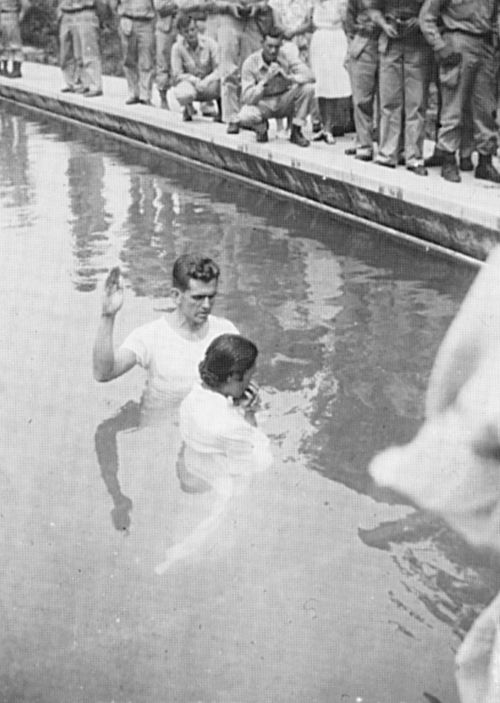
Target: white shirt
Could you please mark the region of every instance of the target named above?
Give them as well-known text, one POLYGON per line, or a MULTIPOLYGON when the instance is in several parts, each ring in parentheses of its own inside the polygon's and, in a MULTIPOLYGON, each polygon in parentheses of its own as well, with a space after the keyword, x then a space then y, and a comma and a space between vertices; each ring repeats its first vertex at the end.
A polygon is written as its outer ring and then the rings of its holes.
POLYGON ((224 333, 239 334, 237 329, 228 319, 209 315, 205 336, 198 340, 187 340, 171 327, 164 316, 154 321, 137 328, 126 338, 121 347, 134 352, 138 364, 148 371, 147 389, 144 400, 146 407, 161 408, 178 405, 189 392, 195 382, 199 379, 198 366, 204 357, 206 349, 215 338, 224 333))
POLYGON ((248 475, 256 471, 263 471, 271 465, 272 459, 269 440, 261 430, 250 425, 244 418, 241 412, 233 403, 233 399, 203 387, 201 383, 197 383, 182 403, 180 409, 180 433, 186 445, 185 460, 188 471, 202 477, 213 485, 220 478, 238 475, 248 475))

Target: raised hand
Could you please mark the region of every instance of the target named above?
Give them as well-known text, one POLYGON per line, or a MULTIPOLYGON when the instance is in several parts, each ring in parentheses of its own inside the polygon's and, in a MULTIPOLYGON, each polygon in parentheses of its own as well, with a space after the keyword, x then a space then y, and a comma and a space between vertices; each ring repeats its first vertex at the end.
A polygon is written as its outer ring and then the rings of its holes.
POLYGON ((120 268, 117 266, 111 269, 106 279, 104 286, 104 293, 102 307, 102 314, 106 316, 113 316, 119 311, 123 304, 123 283, 120 268))

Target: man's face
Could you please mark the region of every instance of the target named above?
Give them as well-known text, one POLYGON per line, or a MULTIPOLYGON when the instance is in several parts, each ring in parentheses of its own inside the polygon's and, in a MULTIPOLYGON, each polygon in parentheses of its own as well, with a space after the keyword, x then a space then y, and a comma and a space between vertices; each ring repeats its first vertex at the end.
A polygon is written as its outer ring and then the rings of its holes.
POLYGON ((281 44, 281 39, 273 37, 267 36, 264 40, 262 54, 265 62, 270 63, 276 61, 281 44))
POLYGON ((198 41, 198 30, 197 26, 194 21, 191 21, 187 28, 183 31, 183 35, 185 39, 190 46, 196 46, 198 41))
POLYGON ((179 312, 184 318, 190 328, 195 329, 203 325, 207 320, 213 306, 218 287, 218 282, 216 278, 207 283, 196 279, 190 279, 188 289, 181 291, 174 289, 176 292, 177 308, 179 312))

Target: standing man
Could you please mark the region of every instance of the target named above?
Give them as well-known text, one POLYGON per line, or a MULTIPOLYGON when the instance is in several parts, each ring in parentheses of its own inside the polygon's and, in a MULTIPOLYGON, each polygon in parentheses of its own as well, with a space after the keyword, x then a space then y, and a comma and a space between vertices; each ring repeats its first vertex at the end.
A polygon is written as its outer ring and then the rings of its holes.
POLYGON ((121 40, 124 69, 128 90, 127 105, 138 104, 151 105, 152 86, 154 77, 155 41, 154 31, 155 11, 153 0, 111 0, 117 8, 119 19, 119 32, 121 40))
POLYGON ((373 157, 373 146, 375 103, 378 85, 378 42, 380 29, 370 17, 363 0, 347 0, 345 24, 345 30, 348 41, 348 57, 349 73, 351 81, 356 137, 355 158, 364 161, 371 161, 373 157))
POLYGON ((404 139, 404 152, 406 168, 417 175, 426 177, 427 173, 423 160, 423 147, 425 132, 425 121, 432 56, 429 47, 420 30, 418 19, 423 0, 408 0, 402 4, 397 0, 367 0, 367 4, 370 9, 370 18, 382 29, 379 41, 380 72, 379 77, 380 111, 379 149, 375 163, 394 169, 398 161, 401 140, 404 139))
POLYGON ((60 48, 60 65, 66 85, 61 92, 74 92, 81 93, 88 97, 96 97, 102 95, 102 72, 99 42, 99 21, 96 11, 95 0, 59 0, 58 13, 60 20, 59 32, 60 48))
POLYGON ((29 6, 26 0, 0 0, 0 74, 13 78, 17 78, 21 77, 21 66, 23 59, 20 24, 25 13, 29 6), (8 70, 9 60, 12 67, 10 71, 8 70))
POLYGON ((292 122, 290 141, 298 146, 305 147, 309 146, 309 142, 302 133, 302 129, 314 106, 314 79, 310 70, 298 57, 292 60, 281 50, 281 33, 276 30, 271 30, 266 33, 261 50, 250 55, 243 64, 242 73, 242 107, 236 118, 236 124, 255 129, 258 142, 268 142, 268 119, 290 117, 292 122))
POLYGON ((177 3, 173 0, 154 0, 154 6, 157 13, 155 30, 156 50, 156 83, 160 99, 160 107, 163 109, 168 109, 168 104, 166 96, 167 91, 172 85, 171 58, 172 48, 175 42, 176 34, 174 23, 177 10, 177 3))
POLYGON ((474 177, 500 183, 500 174, 492 164, 492 157, 497 151, 497 130, 494 117, 496 107, 498 26, 500 7, 498 0, 471 0, 465 3, 455 3, 444 0, 425 0, 420 15, 420 26, 425 37, 434 50, 438 66, 442 103, 437 145, 438 153, 442 154, 442 177, 451 182, 460 182, 461 178, 456 161, 456 154, 460 147, 463 134, 463 116, 469 105, 472 113, 472 126, 474 141, 479 157, 474 177))
POLYGON ((218 122, 220 118, 220 82, 218 68, 218 48, 216 42, 209 37, 200 34, 194 17, 190 15, 181 15, 178 20, 177 25, 179 36, 172 50, 172 74, 175 87, 172 92, 183 109, 183 121, 191 121, 193 113, 192 103, 196 101, 203 102, 217 100, 219 111, 218 122))

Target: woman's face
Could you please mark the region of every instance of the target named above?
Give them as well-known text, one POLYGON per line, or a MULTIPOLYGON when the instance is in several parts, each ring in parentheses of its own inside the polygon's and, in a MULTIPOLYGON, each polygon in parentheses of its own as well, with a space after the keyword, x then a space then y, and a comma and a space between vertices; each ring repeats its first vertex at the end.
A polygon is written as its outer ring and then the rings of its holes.
POLYGON ((254 374, 256 369, 255 363, 251 368, 246 371, 241 379, 242 380, 234 378, 230 381, 231 387, 231 391, 230 395, 234 398, 240 398, 243 394, 245 390, 248 386, 254 374))

